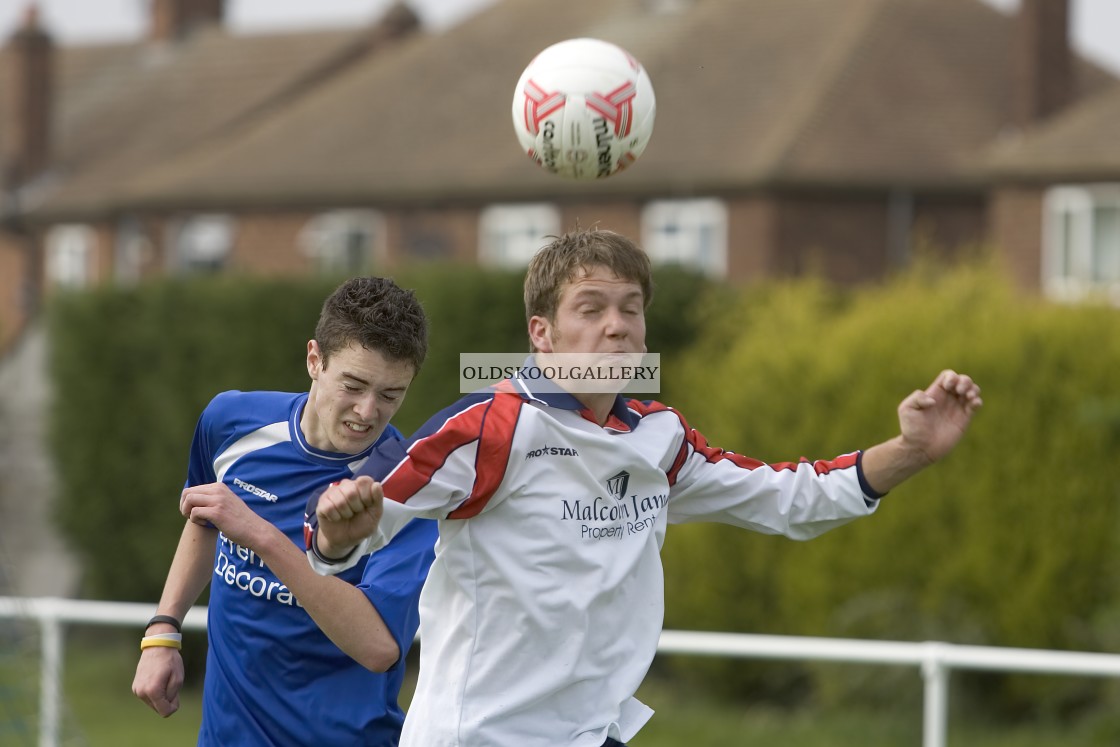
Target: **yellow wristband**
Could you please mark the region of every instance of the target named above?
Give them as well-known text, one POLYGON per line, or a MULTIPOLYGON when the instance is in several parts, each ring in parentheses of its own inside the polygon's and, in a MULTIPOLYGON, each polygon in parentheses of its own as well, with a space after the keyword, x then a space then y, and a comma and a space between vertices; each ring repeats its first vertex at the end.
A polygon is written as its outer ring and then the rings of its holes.
POLYGON ((140 643, 140 649, 142 650, 153 647, 166 647, 181 650, 182 646, 181 640, 169 639, 170 638, 144 637, 140 643))

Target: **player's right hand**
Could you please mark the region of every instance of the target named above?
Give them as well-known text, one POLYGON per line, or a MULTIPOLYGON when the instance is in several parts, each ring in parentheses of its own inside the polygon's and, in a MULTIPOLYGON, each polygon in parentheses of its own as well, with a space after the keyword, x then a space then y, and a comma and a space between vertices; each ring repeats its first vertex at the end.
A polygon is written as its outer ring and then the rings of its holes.
POLYGON ((319 553, 328 558, 341 558, 347 556, 361 542, 377 533, 383 510, 384 498, 381 485, 368 476, 360 476, 355 479, 341 481, 330 485, 319 498, 315 509, 318 522, 316 540, 319 553))
POLYGON ((157 713, 165 718, 176 712, 180 708, 179 693, 184 680, 184 667, 181 655, 178 650, 166 647, 152 647, 142 651, 132 686, 133 694, 147 704, 157 713))

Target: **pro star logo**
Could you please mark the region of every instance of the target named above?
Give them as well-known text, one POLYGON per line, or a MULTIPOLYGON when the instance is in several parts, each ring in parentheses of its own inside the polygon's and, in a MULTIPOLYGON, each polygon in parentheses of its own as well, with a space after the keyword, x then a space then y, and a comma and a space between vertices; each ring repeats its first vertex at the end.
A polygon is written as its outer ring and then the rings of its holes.
POLYGON ((618 500, 623 500, 627 492, 630 476, 628 472, 624 470, 612 477, 607 479, 606 483, 608 490, 612 497, 618 500))
POLYGON ((558 447, 545 445, 539 448, 527 451, 525 456, 525 460, 546 456, 563 456, 578 457, 579 453, 576 449, 568 447, 558 447))
POLYGON ((233 480, 234 485, 246 492, 264 499, 269 502, 274 503, 278 501, 278 496, 250 483, 241 480, 235 477, 233 480))

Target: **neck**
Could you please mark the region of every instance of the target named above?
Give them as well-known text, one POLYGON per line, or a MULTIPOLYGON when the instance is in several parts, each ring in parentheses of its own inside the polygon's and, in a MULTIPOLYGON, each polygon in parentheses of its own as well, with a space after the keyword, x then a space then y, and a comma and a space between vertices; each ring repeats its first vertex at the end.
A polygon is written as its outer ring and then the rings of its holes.
POLYGON ((572 394, 582 405, 592 412, 597 422, 601 426, 605 424, 610 414, 616 399, 616 395, 598 393, 594 394, 588 393, 572 394))
POLYGON ((299 427, 307 443, 316 448, 330 450, 329 445, 324 445, 319 437, 320 433, 317 426, 318 422, 316 412, 316 394, 314 382, 309 390, 309 395, 303 406, 299 421, 299 427))

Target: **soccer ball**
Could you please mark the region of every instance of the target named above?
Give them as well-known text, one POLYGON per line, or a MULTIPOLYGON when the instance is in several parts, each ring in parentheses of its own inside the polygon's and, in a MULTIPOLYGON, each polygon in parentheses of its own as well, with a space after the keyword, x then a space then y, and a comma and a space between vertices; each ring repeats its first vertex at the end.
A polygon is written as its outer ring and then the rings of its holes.
POLYGON ((647 146, 652 133, 656 109, 654 92, 649 77, 638 60, 618 46, 598 39, 578 38, 559 42, 543 50, 526 67, 516 86, 512 106, 513 123, 521 146, 536 163, 550 173, 577 180, 590 180, 608 177, 635 162, 647 146))

